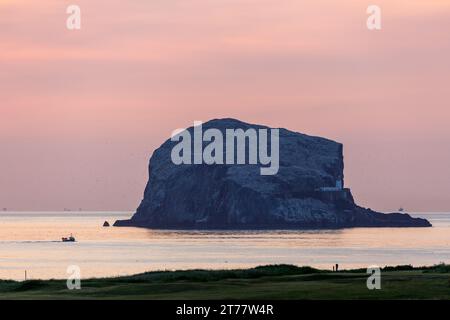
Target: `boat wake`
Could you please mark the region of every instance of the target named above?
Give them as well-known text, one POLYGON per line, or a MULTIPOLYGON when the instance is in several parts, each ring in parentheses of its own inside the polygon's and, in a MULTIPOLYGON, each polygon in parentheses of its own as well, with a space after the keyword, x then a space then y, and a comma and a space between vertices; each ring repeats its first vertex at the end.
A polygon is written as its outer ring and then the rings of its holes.
POLYGON ((34 244, 51 243, 60 243, 63 241, 59 240, 60 241, 56 240, 13 240, 9 241, 8 240, 4 241, 0 241, 0 245, 2 243, 8 244, 9 243, 26 244, 24 243, 30 244, 34 244))

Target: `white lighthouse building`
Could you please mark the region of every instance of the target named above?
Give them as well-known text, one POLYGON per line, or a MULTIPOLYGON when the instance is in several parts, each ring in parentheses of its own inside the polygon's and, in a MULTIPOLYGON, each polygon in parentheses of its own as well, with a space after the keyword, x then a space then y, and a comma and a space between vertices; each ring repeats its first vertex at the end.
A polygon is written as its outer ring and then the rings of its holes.
POLYGON ((335 186, 333 187, 322 187, 318 189, 321 191, 342 191, 343 189, 343 182, 341 178, 337 180, 336 179, 335 186))

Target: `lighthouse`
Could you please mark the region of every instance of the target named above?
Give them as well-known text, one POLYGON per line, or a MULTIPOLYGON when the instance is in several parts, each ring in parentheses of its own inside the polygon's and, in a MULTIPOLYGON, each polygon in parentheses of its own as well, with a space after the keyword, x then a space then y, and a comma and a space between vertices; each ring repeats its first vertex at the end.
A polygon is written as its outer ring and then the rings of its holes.
POLYGON ((336 179, 336 183, 335 186, 336 190, 342 190, 343 188, 343 183, 342 179, 338 179, 337 181, 336 179))

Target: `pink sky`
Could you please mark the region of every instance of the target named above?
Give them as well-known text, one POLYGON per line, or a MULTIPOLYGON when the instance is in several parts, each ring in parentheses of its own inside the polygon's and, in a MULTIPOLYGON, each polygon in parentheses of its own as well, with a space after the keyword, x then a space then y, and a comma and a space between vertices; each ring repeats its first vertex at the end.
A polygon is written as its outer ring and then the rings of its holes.
POLYGON ((450 1, 438 0, 396 0, 371 2, 351 0, 336 1, 264 0, 132 0, 122 1, 0 0, 0 206, 15 210, 59 210, 66 208, 92 210, 133 210, 139 204, 147 178, 147 166, 150 155, 176 128, 192 125, 193 121, 222 117, 231 117, 334 139, 344 144, 346 185, 351 188, 358 203, 378 210, 396 210, 399 206, 418 211, 450 211, 450 37, 450 1), (82 28, 79 32, 66 30, 66 6, 77 3, 82 9, 82 28), (373 3, 382 8, 382 31, 369 31, 366 27, 366 7, 373 3))

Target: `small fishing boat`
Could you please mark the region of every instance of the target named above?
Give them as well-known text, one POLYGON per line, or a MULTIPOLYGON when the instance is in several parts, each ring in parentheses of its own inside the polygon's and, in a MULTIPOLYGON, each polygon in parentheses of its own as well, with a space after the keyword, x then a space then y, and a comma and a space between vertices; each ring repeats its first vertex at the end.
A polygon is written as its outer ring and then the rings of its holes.
POLYGON ((72 234, 68 237, 62 237, 62 242, 74 242, 76 241, 72 234))

